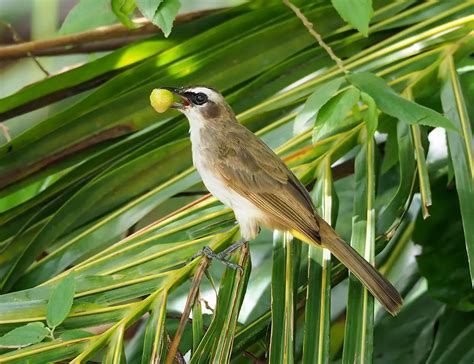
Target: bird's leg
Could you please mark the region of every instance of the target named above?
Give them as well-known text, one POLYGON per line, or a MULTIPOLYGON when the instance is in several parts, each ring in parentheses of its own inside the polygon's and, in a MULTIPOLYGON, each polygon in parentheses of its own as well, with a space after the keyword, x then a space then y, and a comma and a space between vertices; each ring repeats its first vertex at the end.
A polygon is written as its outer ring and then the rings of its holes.
POLYGON ((243 270, 241 266, 237 264, 230 261, 227 257, 234 251, 239 248, 247 242, 244 238, 234 243, 221 252, 216 254, 210 247, 206 246, 200 250, 195 254, 191 257, 191 261, 197 257, 204 255, 211 260, 217 260, 221 262, 231 268, 240 270, 242 272, 243 270))

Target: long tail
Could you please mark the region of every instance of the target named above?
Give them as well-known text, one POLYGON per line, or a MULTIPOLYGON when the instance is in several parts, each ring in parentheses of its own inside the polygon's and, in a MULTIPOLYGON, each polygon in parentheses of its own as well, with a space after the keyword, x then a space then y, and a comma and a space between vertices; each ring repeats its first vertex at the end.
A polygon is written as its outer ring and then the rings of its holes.
MULTIPOLYGON (((335 232, 330 225, 325 222, 324 220, 320 219, 320 229, 319 234, 323 246, 331 251, 338 259, 344 265, 357 277, 372 294, 385 308, 389 313, 395 316, 399 311, 403 303, 403 299, 395 287, 379 272, 360 255, 335 232)), ((311 237, 312 243, 320 244, 316 237, 311 237)))

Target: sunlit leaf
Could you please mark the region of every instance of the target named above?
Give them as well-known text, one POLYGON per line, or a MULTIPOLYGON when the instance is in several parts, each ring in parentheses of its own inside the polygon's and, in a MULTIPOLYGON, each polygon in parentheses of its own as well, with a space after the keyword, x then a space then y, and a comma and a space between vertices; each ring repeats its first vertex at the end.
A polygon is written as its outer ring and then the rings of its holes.
POLYGON ((336 93, 342 83, 343 79, 341 78, 336 78, 334 80, 318 85, 307 99, 301 112, 299 112, 295 120, 294 129, 294 134, 296 135, 301 133, 314 124, 315 120, 313 118, 317 117, 319 111, 324 104, 329 101, 332 96, 336 93))
POLYGON ((398 94, 386 84, 384 80, 373 74, 365 72, 352 73, 348 76, 350 81, 356 86, 371 96, 375 100, 378 107, 384 112, 408 124, 419 124, 446 128, 452 130, 457 130, 452 122, 435 111, 426 107, 404 98, 398 94))
POLYGON ((343 19, 366 36, 368 36, 368 32, 369 24, 371 18, 373 14, 372 4, 372 0, 332 0, 333 5, 343 19))
POLYGON ((160 27, 166 37, 168 37, 171 32, 173 25, 174 20, 179 10, 181 5, 179 0, 163 0, 158 7, 152 19, 153 23, 160 27))
POLYGON ((163 1, 164 0, 135 0, 137 6, 140 11, 145 17, 151 21, 155 15, 156 12, 158 8, 163 1))
POLYGON ((80 0, 79 2, 68 14, 60 28, 60 34, 67 34, 79 32, 110 24, 116 22, 116 18, 112 10, 110 0, 80 0))

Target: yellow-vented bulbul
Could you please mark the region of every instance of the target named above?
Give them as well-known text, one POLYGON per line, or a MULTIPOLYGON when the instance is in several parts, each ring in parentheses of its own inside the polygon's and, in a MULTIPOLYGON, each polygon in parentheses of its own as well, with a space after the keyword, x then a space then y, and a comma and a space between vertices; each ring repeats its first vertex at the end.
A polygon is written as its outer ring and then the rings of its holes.
POLYGON ((238 122, 233 111, 219 92, 212 88, 199 86, 178 88, 163 87, 179 96, 183 103, 175 103, 171 106, 183 113, 189 119, 193 161, 195 166, 208 190, 225 205, 232 209, 239 224, 242 239, 220 254, 215 254, 207 247, 202 253, 225 260, 226 255, 248 240, 253 240, 258 234, 261 226, 288 232, 308 243, 329 249, 367 288, 393 316, 398 312, 402 304, 402 298, 390 282, 386 279, 348 244, 318 215, 306 189, 278 156, 260 139, 238 122))

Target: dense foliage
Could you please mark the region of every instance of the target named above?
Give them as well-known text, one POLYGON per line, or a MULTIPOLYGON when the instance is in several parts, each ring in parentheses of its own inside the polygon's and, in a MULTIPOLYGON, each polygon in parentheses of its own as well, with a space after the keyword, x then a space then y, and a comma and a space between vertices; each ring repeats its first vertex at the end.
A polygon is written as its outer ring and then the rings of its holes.
MULTIPOLYGON (((290 8, 278 2, 254 2, 222 10, 170 27, 179 9, 179 1, 116 0, 104 23, 119 20, 131 27, 135 6, 165 32, 114 50, 71 70, 53 75, 0 99, 0 119, 10 128, 38 114, 28 112, 54 102, 55 113, 30 120, 22 131, 0 147, 0 336, 0 363, 94 362, 117 363, 143 363, 187 360, 191 363, 250 363, 265 359, 273 363, 359 362, 394 363, 473 363, 474 357, 474 143, 472 131, 474 116, 474 3, 463 0, 440 1, 294 1, 342 63, 337 65, 290 8), (232 213, 207 194, 191 162, 187 121, 175 112, 157 115, 149 105, 149 94, 154 87, 206 84, 222 91, 242 122, 277 151, 306 186, 324 218, 397 286, 406 301, 399 315, 391 318, 355 279, 325 250, 309 247, 285 234, 263 230, 258 239, 234 253, 232 259, 244 268, 243 273, 209 262, 202 257, 189 262, 194 253, 207 244, 218 252, 240 237, 232 213)), ((62 34, 78 31, 91 11, 84 0, 68 15, 62 34)))

